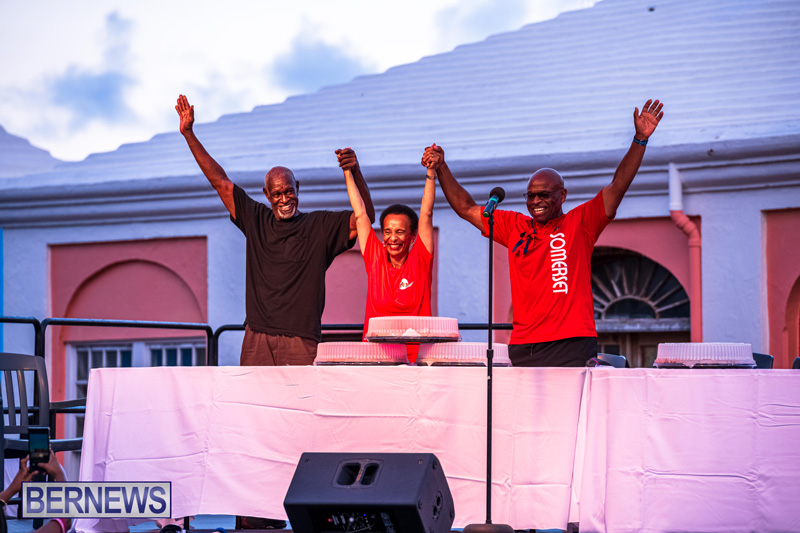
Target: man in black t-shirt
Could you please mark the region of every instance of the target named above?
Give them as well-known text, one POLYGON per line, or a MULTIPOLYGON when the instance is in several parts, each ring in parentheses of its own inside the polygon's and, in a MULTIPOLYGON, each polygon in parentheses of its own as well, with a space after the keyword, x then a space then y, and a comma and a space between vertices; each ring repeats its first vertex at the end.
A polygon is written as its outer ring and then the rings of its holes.
MULTIPOLYGON (((296 365, 311 364, 316 354, 316 347, 321 338, 321 320, 325 296, 325 272, 335 257, 353 246, 357 234, 354 213, 350 211, 334 212, 326 211, 298 212, 298 182, 289 168, 275 166, 265 176, 264 193, 271 206, 253 200, 239 187, 231 182, 220 165, 208 153, 193 133, 194 111, 185 96, 178 97, 176 109, 180 117, 180 130, 203 173, 217 192, 230 214, 232 222, 246 235, 246 326, 240 362, 242 366, 263 365, 296 365)), ((347 149, 339 154, 343 162, 340 166, 351 169, 371 220, 375 219, 371 196, 362 175, 354 151, 347 149)))

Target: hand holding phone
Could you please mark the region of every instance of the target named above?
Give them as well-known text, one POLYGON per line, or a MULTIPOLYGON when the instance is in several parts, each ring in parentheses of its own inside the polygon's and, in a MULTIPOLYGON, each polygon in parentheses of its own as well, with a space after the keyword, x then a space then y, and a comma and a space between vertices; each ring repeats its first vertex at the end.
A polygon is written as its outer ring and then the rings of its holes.
POLYGON ((50 451, 49 428, 45 427, 40 427, 28 426, 29 459, 30 469, 42 470, 39 463, 48 463, 50 459, 50 451))

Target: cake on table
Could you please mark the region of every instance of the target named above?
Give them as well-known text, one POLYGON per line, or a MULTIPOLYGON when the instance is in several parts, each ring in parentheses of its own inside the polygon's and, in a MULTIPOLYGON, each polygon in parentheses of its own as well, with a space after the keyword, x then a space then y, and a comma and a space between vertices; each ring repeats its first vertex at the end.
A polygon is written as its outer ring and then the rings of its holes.
POLYGON ((424 342, 428 339, 447 341, 456 341, 460 339, 457 319, 445 317, 392 316, 387 317, 373 317, 369 319, 367 334, 364 336, 367 340, 391 342, 395 339, 414 342, 424 342))
MULTIPOLYGON (((426 365, 431 366, 487 366, 487 342, 457 342, 455 343, 436 343, 422 344, 416 362, 418 366, 426 365)), ((508 346, 505 344, 493 343, 493 366, 512 366, 508 354, 508 346)))
POLYGON ((409 363, 407 355, 406 346, 402 344, 355 342, 329 342, 318 344, 314 365, 400 365, 409 363))
POLYGON ((658 347, 657 358, 654 365, 661 368, 755 368, 755 362, 753 357, 751 344, 745 343, 660 343, 658 347))

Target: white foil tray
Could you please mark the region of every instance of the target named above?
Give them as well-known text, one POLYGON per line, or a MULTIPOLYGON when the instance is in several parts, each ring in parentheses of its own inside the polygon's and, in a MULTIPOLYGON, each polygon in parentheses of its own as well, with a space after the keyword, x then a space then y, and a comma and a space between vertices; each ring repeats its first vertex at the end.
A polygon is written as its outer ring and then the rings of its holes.
MULTIPOLYGON (((458 342, 456 343, 439 343, 421 344, 416 362, 417 366, 447 365, 460 366, 486 366, 487 362, 486 352, 488 343, 476 342, 458 342)), ((508 348, 507 344, 493 343, 493 366, 512 366, 508 354, 508 348)))
POLYGON ((363 342, 329 342, 327 343, 319 343, 317 347, 317 355, 313 365, 397 365, 409 363, 405 345, 384 343, 378 344, 363 342))
POLYGON ((457 318, 443 317, 391 316, 393 317, 374 317, 369 320, 366 339, 375 342, 434 342, 459 341, 460 337, 457 318))
POLYGON ((751 344, 745 343, 663 343, 659 344, 655 366, 661 368, 725 367, 744 368, 751 368, 755 367, 751 344))

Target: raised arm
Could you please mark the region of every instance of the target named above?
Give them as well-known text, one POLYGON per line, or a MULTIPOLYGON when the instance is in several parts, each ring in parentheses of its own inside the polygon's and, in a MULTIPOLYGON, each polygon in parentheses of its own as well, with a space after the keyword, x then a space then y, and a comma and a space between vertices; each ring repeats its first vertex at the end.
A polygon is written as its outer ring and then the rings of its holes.
MULTIPOLYGON (((418 237, 429 253, 433 254, 433 209, 435 201, 436 189, 436 171, 434 168, 434 159, 432 156, 427 163, 426 178, 424 190, 420 208, 420 213, 418 231, 418 237)), ((432 147, 436 147, 435 142, 432 147)))
MULTIPOLYGON (((371 221, 359 189, 356 184, 352 169, 352 164, 343 165, 340 156, 340 165, 343 169, 348 195, 353 211, 351 218, 351 228, 354 221, 362 256, 365 254, 369 234, 372 230, 371 221)), ((337 157, 344 150, 336 150, 337 157)))
POLYGON ((235 207, 233 195, 233 184, 227 176, 224 170, 208 153, 193 132, 194 114, 193 106, 189 104, 188 100, 184 95, 180 95, 177 101, 176 110, 180 118, 180 131, 187 143, 191 152, 203 173, 214 188, 230 214, 235 218, 235 207))
POLYGON ((643 158, 647 141, 656 128, 663 115, 662 109, 663 104, 658 101, 647 100, 640 113, 638 108, 635 108, 634 115, 635 134, 628 151, 619 165, 610 184, 603 188, 602 192, 606 215, 609 219, 614 217, 622 199, 630 186, 639 168, 643 158))
POLYGON ((435 144, 425 149, 422 159, 423 166, 432 168, 436 171, 440 185, 448 202, 458 216, 474 225, 474 226, 483 232, 482 210, 467 191, 459 184, 451 172, 444 158, 444 150, 435 144))
MULTIPOLYGON (((375 213, 370 192, 361 172, 355 152, 350 147, 342 149, 335 150, 339 164, 343 171, 347 170, 351 171, 354 183, 363 201, 366 213, 371 225, 375 220, 375 213)), ((355 238, 358 233, 355 211, 350 220, 350 239, 355 238)))

